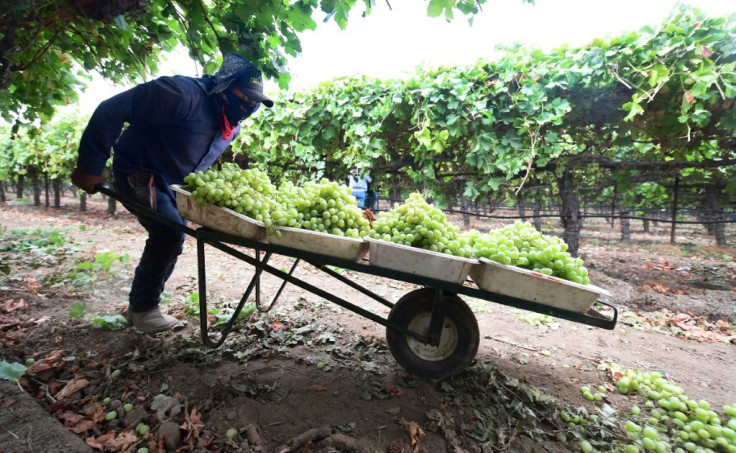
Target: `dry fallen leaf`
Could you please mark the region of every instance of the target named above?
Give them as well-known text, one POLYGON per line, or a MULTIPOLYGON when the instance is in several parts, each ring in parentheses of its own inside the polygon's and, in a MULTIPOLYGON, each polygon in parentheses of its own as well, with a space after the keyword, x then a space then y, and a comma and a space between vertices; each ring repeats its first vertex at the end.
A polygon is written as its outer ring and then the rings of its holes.
POLYGON ((409 433, 410 438, 412 446, 417 446, 425 434, 424 432, 416 422, 412 421, 407 422, 407 421, 401 418, 401 423, 404 427, 409 433))
POLYGON ((131 430, 122 431, 118 436, 113 439, 109 440, 104 443, 104 447, 106 450, 119 451, 124 451, 139 441, 138 436, 131 430))
POLYGON ((1 304, 0 305, 0 311, 8 313, 18 309, 27 307, 27 305, 23 298, 16 299, 10 299, 1 304))
POLYGON ((376 219, 373 213, 370 209, 365 209, 363 213, 363 216, 368 220, 372 227, 372 224, 376 219))
POLYGON ((201 416, 196 409, 192 409, 190 415, 185 417, 185 422, 180 425, 180 428, 188 431, 186 438, 187 441, 192 442, 199 439, 199 435, 201 430, 206 426, 201 420, 201 416))
POLYGON ((86 419, 81 422, 73 427, 69 428, 71 432, 75 433, 76 434, 80 434, 85 432, 93 428, 96 424, 93 420, 86 419))
POLYGON ((385 384, 384 389, 389 395, 396 397, 398 397, 402 396, 403 392, 400 388, 395 385, 391 384, 385 384))
POLYGON ((89 385, 89 380, 82 378, 76 378, 76 377, 68 382, 64 388, 59 392, 55 395, 55 399, 60 400, 67 398, 82 389, 89 385))
POLYGON ((43 286, 35 279, 33 278, 27 278, 24 282, 25 286, 29 293, 34 294, 43 286))
POLYGON ((58 418, 64 421, 65 426, 73 426, 81 422, 84 418, 83 416, 70 411, 65 411, 67 412, 62 413, 58 418))
POLYGON ((30 366, 26 372, 27 375, 33 375, 41 373, 41 372, 56 368, 63 367, 64 365, 63 361, 61 360, 62 350, 53 350, 42 360, 36 362, 30 366))
POLYGON ((104 443, 114 437, 114 432, 111 431, 105 434, 101 435, 97 437, 90 437, 85 439, 85 443, 93 449, 102 450, 104 449, 104 443))

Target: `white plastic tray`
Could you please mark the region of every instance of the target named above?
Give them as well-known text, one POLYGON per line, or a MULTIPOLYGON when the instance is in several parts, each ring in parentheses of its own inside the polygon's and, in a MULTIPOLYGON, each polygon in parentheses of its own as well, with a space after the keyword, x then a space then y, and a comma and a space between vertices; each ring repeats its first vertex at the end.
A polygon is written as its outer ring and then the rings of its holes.
POLYGON ((607 290, 591 285, 583 285, 525 269, 501 264, 485 258, 481 258, 479 263, 470 270, 470 277, 480 289, 495 293, 535 302, 558 308, 576 312, 585 313, 602 296, 611 296, 607 290))
POLYGON ((220 207, 209 203, 199 206, 196 205, 190 193, 181 186, 172 184, 171 188, 175 192, 176 196, 177 209, 183 218, 203 226, 222 232, 262 242, 265 242, 266 236, 266 229, 263 223, 241 214, 228 208, 220 207))
POLYGON ((469 259, 409 246, 401 245, 367 237, 363 239, 369 244, 369 255, 371 265, 384 268, 407 272, 412 274, 460 284, 465 281, 472 266, 477 265, 478 261, 474 259, 469 259))
POLYGON ((285 227, 279 227, 275 229, 282 234, 280 238, 275 234, 268 237, 268 243, 314 253, 330 256, 347 260, 358 261, 364 257, 368 250, 368 244, 361 239, 341 236, 297 228, 285 227))

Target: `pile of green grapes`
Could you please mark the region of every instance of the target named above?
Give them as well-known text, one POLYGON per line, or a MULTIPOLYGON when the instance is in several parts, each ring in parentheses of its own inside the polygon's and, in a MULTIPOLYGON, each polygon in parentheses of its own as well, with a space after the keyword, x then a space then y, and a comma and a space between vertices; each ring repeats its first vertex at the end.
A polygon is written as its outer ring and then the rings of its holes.
MULTIPOLYGON (((623 427, 631 443, 625 447, 624 452, 656 451, 705 452, 725 452, 736 453, 736 404, 723 406, 723 411, 728 419, 725 423, 705 400, 694 401, 684 394, 683 389, 657 372, 648 372, 637 370, 617 370, 619 378, 615 383, 619 391, 624 394, 636 393, 645 398, 644 410, 635 405, 631 409, 632 416, 625 423, 623 427)), ((596 395, 591 393, 588 387, 582 387, 581 391, 586 399, 597 400, 596 395)))
POLYGON ((191 193, 196 205, 202 205, 208 203, 228 208, 264 223, 268 228, 271 224, 271 212, 279 207, 276 201, 277 189, 272 183, 266 172, 256 169, 242 169, 233 163, 223 163, 221 171, 212 168, 187 175, 184 179, 187 188, 191 193))
POLYGON ((283 183, 279 188, 277 195, 277 207, 270 215, 275 226, 284 226, 304 229, 355 238, 361 238, 368 234, 370 226, 369 222, 363 215, 363 211, 357 206, 357 202, 349 187, 323 178, 320 182, 308 182, 299 188, 290 182, 283 183))
POLYGON ((197 206, 208 203, 228 208, 264 223, 270 234, 280 235, 276 227, 292 227, 356 238, 361 238, 368 234, 370 223, 363 215, 349 187, 324 179, 318 182, 308 182, 299 187, 290 182, 283 183, 278 189, 272 183, 266 172, 256 169, 242 169, 233 163, 224 163, 221 170, 210 169, 190 174, 183 179, 197 206))
POLYGON ((500 229, 492 230, 485 234, 472 230, 461 234, 461 240, 472 248, 474 258, 486 258, 506 265, 510 265, 531 270, 581 284, 589 284, 588 272, 581 258, 573 258, 567 250, 569 246, 562 240, 554 236, 545 235, 539 232, 528 222, 517 221, 500 229))
POLYGON ((472 249, 460 240, 458 228, 448 222, 446 215, 439 209, 427 203, 420 193, 412 193, 403 203, 397 204, 389 211, 379 213, 370 230, 369 237, 380 240, 429 250, 457 256, 470 258, 472 254, 472 249))

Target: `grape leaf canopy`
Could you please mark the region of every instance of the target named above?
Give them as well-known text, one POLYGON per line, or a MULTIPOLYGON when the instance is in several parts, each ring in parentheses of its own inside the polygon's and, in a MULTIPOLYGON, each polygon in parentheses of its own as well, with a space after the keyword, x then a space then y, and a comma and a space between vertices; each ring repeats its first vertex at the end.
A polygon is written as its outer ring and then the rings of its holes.
MULTIPOLYGON (((78 91, 84 88, 93 71, 114 82, 136 82, 156 73, 163 53, 179 46, 186 47, 191 57, 202 65, 205 72, 214 72, 225 52, 236 51, 258 65, 267 77, 278 80, 282 87, 288 87, 289 75, 285 68, 287 57, 301 53, 300 33, 315 29, 323 20, 333 20, 342 28, 347 27, 350 10, 363 7, 363 15, 370 14, 374 1, 340 0, 189 0, 2 0, 0 7, 0 107, 4 120, 12 123, 49 119, 54 113, 54 106, 75 103, 78 91)), ((472 18, 487 0, 430 0, 426 15, 451 20, 457 13, 472 18)))

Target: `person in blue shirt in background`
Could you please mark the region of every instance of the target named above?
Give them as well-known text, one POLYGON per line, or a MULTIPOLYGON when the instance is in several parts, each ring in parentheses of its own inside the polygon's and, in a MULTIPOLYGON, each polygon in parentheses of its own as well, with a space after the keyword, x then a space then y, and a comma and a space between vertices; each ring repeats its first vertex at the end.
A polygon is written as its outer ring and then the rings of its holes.
POLYGON ((355 168, 350 174, 348 180, 348 185, 352 190, 352 194, 358 201, 358 208, 364 208, 368 186, 372 182, 372 178, 366 173, 364 176, 360 176, 359 169, 355 168))
POLYGON ((375 187, 375 183, 372 179, 367 185, 366 196, 365 195, 364 207, 370 210, 375 211, 378 198, 378 192, 375 187))
MULTIPOLYGON (((105 180, 102 173, 113 149, 112 171, 114 188, 122 195, 147 206, 169 219, 184 225, 176 207, 175 196, 169 185, 183 183, 183 178, 190 173, 208 169, 226 149, 240 130, 240 122, 255 113, 261 104, 272 107, 274 102, 264 94, 261 72, 247 59, 232 53, 224 56, 222 65, 216 73, 199 78, 180 76, 165 76, 137 86, 102 102, 92 115, 82 136, 78 150, 77 167, 71 175, 72 183, 91 195, 105 180)), ((159 305, 164 286, 173 271, 184 241, 184 233, 127 208, 147 231, 148 238, 134 276, 129 296, 128 315, 136 328, 149 334, 172 329, 178 324, 177 318, 160 312, 159 305)))

